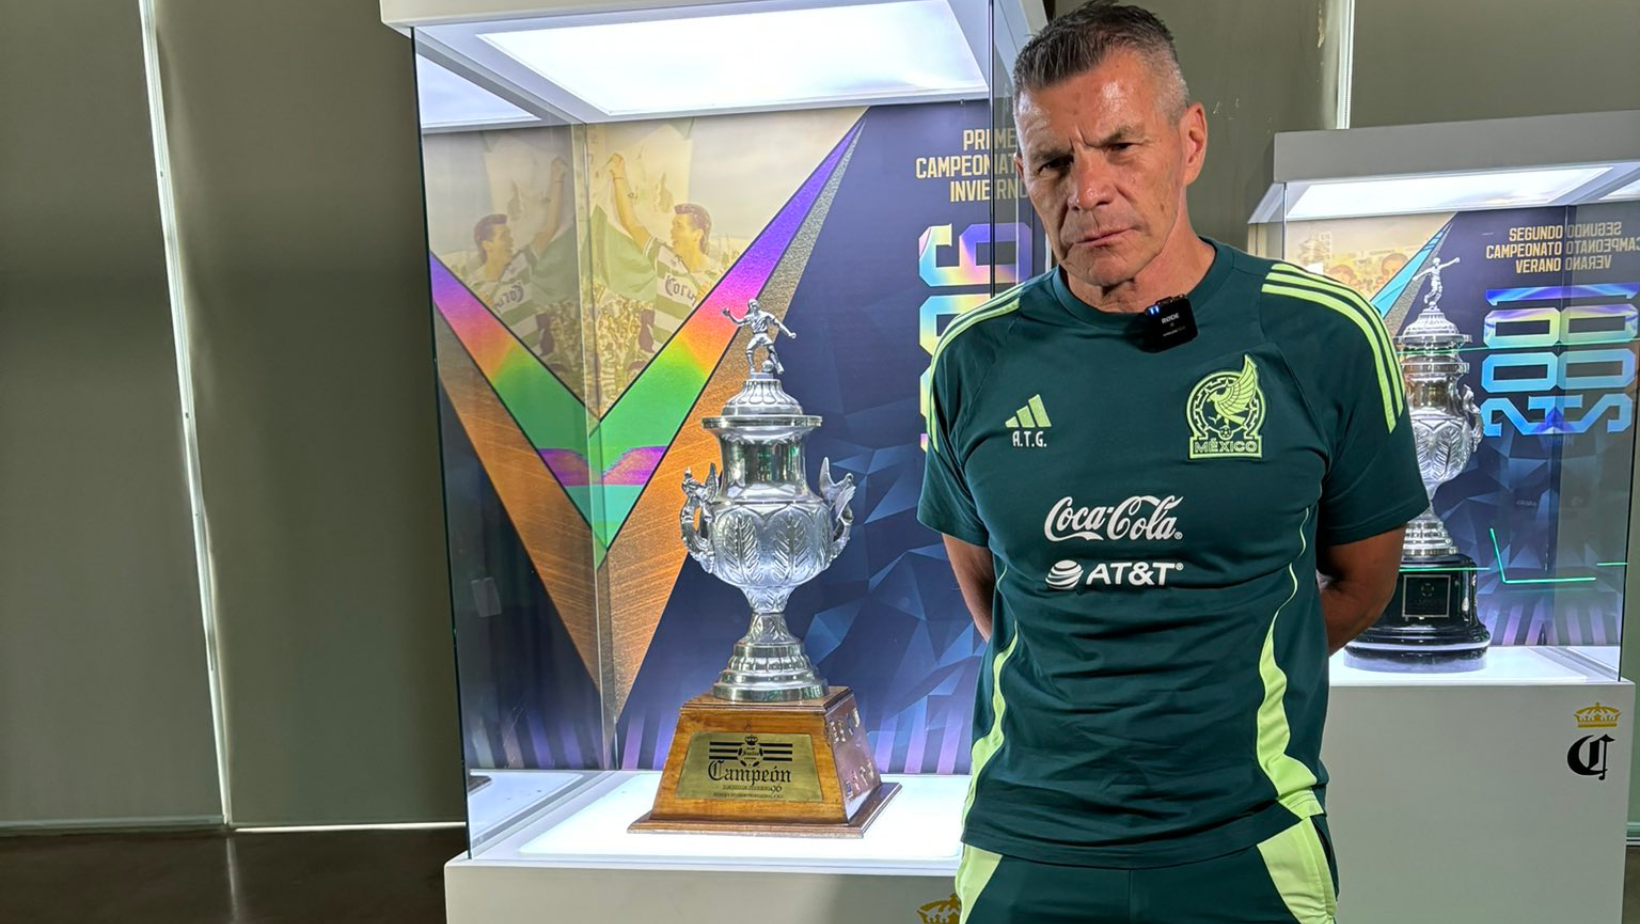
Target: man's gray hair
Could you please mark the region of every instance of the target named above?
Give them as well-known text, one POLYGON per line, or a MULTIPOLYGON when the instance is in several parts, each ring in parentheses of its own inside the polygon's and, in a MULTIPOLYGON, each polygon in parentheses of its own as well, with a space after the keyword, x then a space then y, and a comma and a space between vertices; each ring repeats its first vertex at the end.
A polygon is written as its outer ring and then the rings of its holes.
POLYGON ((1014 67, 1014 104, 1027 92, 1044 89, 1098 67, 1112 49, 1127 49, 1144 55, 1159 72, 1164 83, 1161 101, 1172 118, 1181 117, 1189 101, 1189 92, 1178 62, 1173 36, 1160 19, 1146 9, 1109 0, 1096 0, 1052 21, 1020 51, 1014 67))

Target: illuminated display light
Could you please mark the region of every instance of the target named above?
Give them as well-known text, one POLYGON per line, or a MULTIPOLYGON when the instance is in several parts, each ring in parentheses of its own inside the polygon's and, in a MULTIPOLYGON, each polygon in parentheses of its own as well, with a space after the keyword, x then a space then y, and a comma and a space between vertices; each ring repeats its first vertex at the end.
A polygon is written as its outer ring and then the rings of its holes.
POLYGON ((1412 213, 1540 206, 1550 204, 1605 174, 1607 166, 1542 168, 1537 170, 1375 178, 1311 183, 1288 208, 1287 220, 1298 221, 1412 213))
POLYGON ((986 78, 946 0, 901 0, 892 2, 637 21, 608 22, 482 33, 480 38, 550 82, 610 116, 745 109, 804 104, 840 104, 923 97, 937 98, 988 93, 986 78))

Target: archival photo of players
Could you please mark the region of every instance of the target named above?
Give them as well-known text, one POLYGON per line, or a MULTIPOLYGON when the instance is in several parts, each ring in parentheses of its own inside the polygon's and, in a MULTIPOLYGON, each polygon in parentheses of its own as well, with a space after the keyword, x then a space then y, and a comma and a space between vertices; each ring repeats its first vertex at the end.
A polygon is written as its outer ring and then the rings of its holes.
POLYGON ((431 250, 576 396, 600 416, 618 400, 836 141, 862 114, 858 108, 807 112, 621 123, 583 128, 554 127, 434 134, 423 139, 431 250))
POLYGON ((576 237, 571 129, 550 127, 427 135, 424 144, 430 250, 562 381, 580 395, 585 381, 583 338, 579 308, 581 283, 576 237))
POLYGON ((1313 272, 1323 274, 1347 285, 1369 300, 1399 273, 1423 244, 1451 219, 1451 213, 1428 213, 1339 221, 1292 222, 1285 229, 1285 258, 1313 272))

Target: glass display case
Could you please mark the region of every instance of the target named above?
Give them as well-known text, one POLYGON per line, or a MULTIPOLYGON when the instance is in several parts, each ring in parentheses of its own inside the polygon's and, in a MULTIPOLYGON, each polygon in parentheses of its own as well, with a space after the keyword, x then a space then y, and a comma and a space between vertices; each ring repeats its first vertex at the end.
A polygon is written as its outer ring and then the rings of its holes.
POLYGON ((1276 134, 1264 176, 1256 180, 1248 249, 1308 272, 1300 296, 1369 321, 1396 364, 1432 508, 1407 528, 1395 601, 1377 623, 1333 659, 1325 761, 1331 771, 1327 802, 1352 921, 1418 920, 1426 910, 1460 908, 1475 921, 1616 920, 1621 904, 1633 686, 1619 675, 1630 556, 1640 265, 1640 111, 1276 134), (1533 877, 1494 877, 1488 872, 1530 854, 1533 877))
POLYGON ((868 865, 953 863, 979 654, 983 645, 962 605, 939 540, 915 521, 923 458, 922 378, 938 336, 951 320, 1042 268, 1040 236, 1015 180, 1007 70, 1023 38, 1042 23, 1042 5, 1003 0, 578 4, 387 2, 382 17, 413 36, 418 85, 453 604, 472 855, 522 862, 593 858, 665 866, 717 856, 765 868, 817 858, 868 865), (805 480, 850 483, 853 538, 825 571, 792 592, 784 619, 824 679, 853 689, 860 737, 878 773, 907 786, 877 821, 869 844, 628 833, 654 800, 683 703, 712 687, 751 617, 745 596, 692 560, 679 533, 689 484, 707 478, 721 448, 703 424, 746 387, 754 337, 744 316, 752 299, 774 318, 783 389, 822 424, 808 435, 805 480), (908 845, 937 827, 949 835, 908 845))
POLYGON ((1351 290, 1377 315, 1397 357, 1432 509, 1410 526, 1397 595, 1389 613, 1340 656, 1334 682, 1395 683, 1394 673, 1421 672, 1456 682, 1506 679, 1544 681, 1616 677, 1625 600, 1634 455, 1634 410, 1640 280, 1640 113, 1607 114, 1279 134, 1273 144, 1269 185, 1252 218, 1250 249, 1333 279, 1340 298, 1351 290))

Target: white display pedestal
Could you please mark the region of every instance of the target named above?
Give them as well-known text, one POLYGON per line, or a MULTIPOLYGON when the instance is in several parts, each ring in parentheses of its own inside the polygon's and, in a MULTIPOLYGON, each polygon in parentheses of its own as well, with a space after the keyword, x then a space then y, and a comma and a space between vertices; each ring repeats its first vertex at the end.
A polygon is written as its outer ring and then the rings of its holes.
POLYGON ((1340 924, 1400 924, 1429 921, 1444 924, 1617 924, 1621 921, 1634 691, 1632 683, 1614 679, 1615 650, 1594 660, 1585 652, 1532 648, 1502 648, 1489 651, 1487 671, 1428 677, 1371 673, 1334 666, 1331 702, 1323 758, 1333 776, 1326 802, 1341 871, 1340 924), (1606 752, 1606 779, 1577 775, 1568 764, 1568 750, 1582 738, 1590 736, 1616 739, 1606 752), (1598 702, 1622 711, 1617 728, 1580 729, 1574 713, 1598 702))
MULTIPOLYGON (((1539 924, 1562 921, 1614 924, 1620 919, 1633 688, 1588 653, 1519 648, 1492 650, 1485 670, 1455 675, 1379 674, 1334 665, 1332 707, 1324 756, 1334 779, 1326 801, 1342 869, 1341 924, 1539 924), (1616 739, 1606 752, 1606 779, 1576 774, 1568 764, 1568 750, 1585 735, 1616 739), (1580 729, 1574 713, 1597 702, 1623 712, 1617 728, 1580 729)), ((601 774, 497 773, 488 801, 516 806, 532 792, 558 794, 535 814, 484 836, 477 855, 453 859, 445 869, 450 924, 508 924, 554 920, 709 922, 752 915, 762 924, 955 924, 951 882, 959 856, 958 825, 967 777, 896 776, 904 788, 862 840, 627 834, 626 826, 649 808, 659 774, 613 772, 601 774)))

